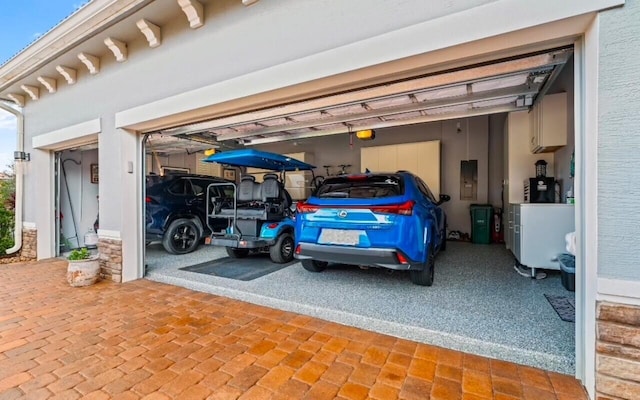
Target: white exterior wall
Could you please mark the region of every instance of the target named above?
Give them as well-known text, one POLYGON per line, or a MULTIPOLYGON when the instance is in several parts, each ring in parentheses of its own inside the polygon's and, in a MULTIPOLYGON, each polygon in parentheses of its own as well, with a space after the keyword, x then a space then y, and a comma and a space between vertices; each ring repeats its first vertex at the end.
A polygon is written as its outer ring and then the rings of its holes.
MULTIPOLYGON (((101 230, 120 231, 123 225, 121 220, 122 200, 120 196, 124 171, 129 160, 123 158, 120 139, 115 130, 114 116, 116 112, 182 92, 229 79, 397 29, 490 2, 486 0, 451 1, 433 5, 420 0, 399 0, 387 1, 353 0, 336 5, 334 1, 298 1, 294 0, 262 1, 251 7, 243 7, 239 1, 228 0, 205 3, 205 26, 195 30, 190 29, 184 16, 175 2, 167 2, 167 6, 176 8, 176 18, 162 26, 162 46, 150 50, 142 34, 137 41, 128 42, 129 58, 124 64, 117 64, 106 48, 101 58, 101 71, 96 75, 91 75, 79 64, 77 82, 70 86, 60 77, 57 94, 49 94, 42 90, 38 101, 28 103, 24 110, 27 151, 32 153, 31 140, 34 136, 96 118, 102 118, 102 131, 100 135, 100 165, 109 167, 100 169, 100 197, 111 199, 101 203, 101 230)), ((28 193, 36 193, 49 178, 43 169, 40 174, 26 176, 25 221, 35 221, 40 201, 28 193)), ((133 26, 144 14, 144 9, 120 24, 133 26)))
MULTIPOLYGON (((611 279, 640 281, 640 254, 638 247, 640 235, 640 96, 638 89, 640 74, 640 0, 628 0, 623 8, 603 12, 600 17, 598 123, 598 273, 599 277, 611 279)), ((640 282, 633 296, 640 297, 640 282)))

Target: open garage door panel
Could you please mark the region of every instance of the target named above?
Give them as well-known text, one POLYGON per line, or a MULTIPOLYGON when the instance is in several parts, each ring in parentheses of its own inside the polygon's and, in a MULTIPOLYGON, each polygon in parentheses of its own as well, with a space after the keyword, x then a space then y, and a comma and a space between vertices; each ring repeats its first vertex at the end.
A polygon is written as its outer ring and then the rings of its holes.
POLYGON ((281 141, 339 134, 362 129, 374 129, 528 109, 547 91, 572 54, 572 48, 562 48, 547 52, 415 78, 280 106, 162 130, 157 133, 173 137, 176 141, 187 138, 204 144, 233 147, 240 145, 251 146, 281 141))

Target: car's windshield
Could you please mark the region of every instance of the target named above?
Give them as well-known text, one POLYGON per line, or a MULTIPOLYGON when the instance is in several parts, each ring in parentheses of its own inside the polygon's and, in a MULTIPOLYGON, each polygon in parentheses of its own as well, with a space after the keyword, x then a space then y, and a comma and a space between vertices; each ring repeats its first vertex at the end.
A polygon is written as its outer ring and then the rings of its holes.
POLYGON ((397 175, 354 175, 327 179, 316 191, 315 196, 322 198, 381 198, 402 195, 404 192, 404 186, 402 177, 397 175))

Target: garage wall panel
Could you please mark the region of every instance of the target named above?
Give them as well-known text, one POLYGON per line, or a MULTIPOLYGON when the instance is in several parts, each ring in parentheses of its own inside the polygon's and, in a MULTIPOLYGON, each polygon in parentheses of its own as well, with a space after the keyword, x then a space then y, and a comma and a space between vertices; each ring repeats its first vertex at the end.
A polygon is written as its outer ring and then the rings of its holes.
MULTIPOLYGON (((640 134, 640 97, 637 92, 640 79, 640 53, 638 49, 640 34, 640 1, 628 0, 624 7, 603 12, 600 17, 598 106, 598 276, 607 278, 640 281, 640 253, 637 246, 640 235, 640 134)), ((593 160, 584 160, 588 163, 593 160)))
MULTIPOLYGON (((471 202, 459 200, 460 161, 469 158, 478 160, 478 202, 486 203, 488 198, 488 159, 489 155, 488 138, 488 116, 469 118, 469 142, 464 132, 457 133, 457 123, 460 122, 462 128, 466 129, 466 119, 428 123, 376 130, 376 139, 372 141, 362 141, 355 139, 350 147, 348 134, 337 135, 258 146, 259 149, 281 153, 291 153, 303 151, 313 152, 315 157, 316 174, 325 175, 323 165, 353 164, 349 172, 361 172, 360 149, 366 147, 441 140, 441 176, 440 193, 449 194, 453 199, 443 205, 448 217, 449 229, 470 233, 470 223, 469 206, 471 202)), ((337 172, 338 168, 334 167, 331 172, 337 172)), ((382 170, 379 164, 377 169, 382 170)))

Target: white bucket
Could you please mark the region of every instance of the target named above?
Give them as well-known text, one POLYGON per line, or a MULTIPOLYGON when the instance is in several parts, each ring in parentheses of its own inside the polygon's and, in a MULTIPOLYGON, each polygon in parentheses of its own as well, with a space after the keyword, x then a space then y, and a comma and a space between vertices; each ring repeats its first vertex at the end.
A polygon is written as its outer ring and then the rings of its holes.
POLYGON ((94 232, 89 232, 84 235, 84 243, 86 247, 97 247, 98 241, 98 235, 94 232))

